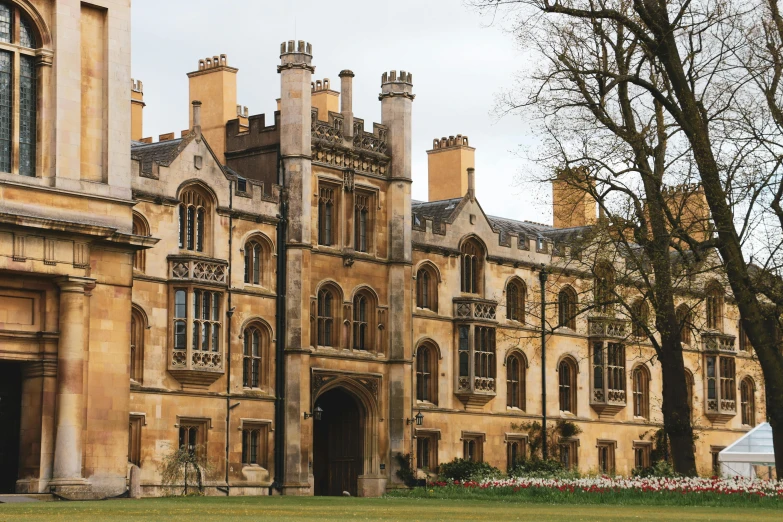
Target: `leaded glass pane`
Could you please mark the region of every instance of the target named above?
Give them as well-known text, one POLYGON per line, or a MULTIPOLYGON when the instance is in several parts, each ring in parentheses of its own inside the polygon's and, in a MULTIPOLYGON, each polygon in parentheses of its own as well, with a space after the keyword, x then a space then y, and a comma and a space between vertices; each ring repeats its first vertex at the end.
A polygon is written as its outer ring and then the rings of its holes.
POLYGON ((12 11, 8 6, 4 4, 0 4, 0 41, 5 42, 11 42, 12 11))
POLYGON ((36 117, 36 72, 34 58, 29 56, 22 55, 20 63, 20 111, 19 116, 20 120, 19 149, 19 171, 21 175, 30 176, 35 176, 36 117))
POLYGON ((7 172, 11 172, 11 147, 12 125, 12 101, 13 97, 12 92, 12 53, 4 51, 0 51, 0 171, 7 172))
POLYGON ((35 48, 35 41, 32 29, 30 25, 23 17, 20 21, 20 39, 19 44, 23 47, 31 48, 35 48))

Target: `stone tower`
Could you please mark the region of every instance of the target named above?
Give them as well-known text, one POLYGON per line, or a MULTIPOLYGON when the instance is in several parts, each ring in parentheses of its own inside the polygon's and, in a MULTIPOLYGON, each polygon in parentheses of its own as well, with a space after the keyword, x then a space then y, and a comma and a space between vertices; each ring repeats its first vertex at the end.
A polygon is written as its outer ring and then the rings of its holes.
POLYGON ((302 424, 301 412, 307 397, 309 380, 302 377, 309 367, 309 351, 305 349, 309 339, 309 271, 311 252, 311 199, 313 190, 311 176, 311 108, 312 104, 311 79, 315 69, 312 63, 312 47, 310 43, 292 40, 281 44, 281 63, 278 67, 281 80, 280 123, 280 150, 283 172, 283 183, 288 204, 286 315, 286 412, 285 487, 286 494, 306 494, 310 492, 308 457, 301 449, 303 440, 309 440, 311 433, 301 433, 305 425, 309 431, 312 423, 302 424))
MULTIPOLYGON (((406 435, 405 413, 412 391, 408 386, 409 380, 406 376, 412 371, 410 361, 412 356, 411 337, 411 251, 412 247, 411 228, 411 212, 412 104, 414 97, 412 93, 412 73, 391 71, 382 75, 381 91, 379 98, 382 104, 382 122, 388 129, 388 149, 391 154, 390 184, 387 197, 389 213, 389 289, 389 308, 390 414, 389 432, 391 455, 405 453, 406 435)), ((394 477, 394 468, 389 475, 394 477)))

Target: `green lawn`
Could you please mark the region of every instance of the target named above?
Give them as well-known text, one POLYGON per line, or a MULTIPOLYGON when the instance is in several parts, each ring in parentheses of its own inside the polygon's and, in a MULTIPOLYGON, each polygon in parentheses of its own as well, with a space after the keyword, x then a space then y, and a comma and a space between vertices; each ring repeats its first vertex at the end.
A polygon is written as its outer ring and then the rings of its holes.
POLYGON ((241 497, 204 497, 84 502, 46 502, 0 505, 0 521, 20 521, 31 522, 59 520, 70 522, 95 521, 161 521, 165 522, 206 520, 229 521, 371 520, 394 521, 427 521, 446 520, 450 522, 465 521, 535 520, 672 521, 711 520, 715 521, 746 520, 751 519, 755 522, 770 520, 780 521, 783 517, 783 510, 756 506, 751 509, 667 506, 547 505, 515 502, 468 500, 449 500, 398 498, 368 499, 353 498, 241 497))

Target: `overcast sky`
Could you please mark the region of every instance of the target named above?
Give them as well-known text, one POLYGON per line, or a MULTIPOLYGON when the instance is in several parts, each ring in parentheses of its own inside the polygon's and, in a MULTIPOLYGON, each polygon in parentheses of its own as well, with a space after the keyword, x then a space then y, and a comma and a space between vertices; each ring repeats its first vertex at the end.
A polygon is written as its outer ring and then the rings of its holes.
POLYGON ((329 77, 339 91, 339 70, 350 69, 354 72, 354 114, 365 121, 368 130, 381 119, 380 78, 383 71, 404 69, 413 73, 413 90, 416 96, 413 106, 413 199, 427 199, 427 150, 431 148, 433 138, 461 133, 469 136, 471 146, 476 148, 477 195, 486 213, 505 217, 551 223, 550 190, 533 182, 535 165, 525 159, 525 151, 536 144, 532 129, 521 117, 508 117, 498 120, 492 113, 496 94, 513 86, 513 74, 524 66, 524 57, 516 50, 512 37, 457 0, 397 0, 389 3, 376 0, 221 0, 132 0, 132 76, 145 84, 144 136, 156 136, 188 127, 188 84, 186 73, 196 69, 199 58, 227 53, 229 65, 238 68, 238 103, 248 107, 250 114, 267 113, 269 122, 281 89, 277 69, 280 42, 294 38, 309 41, 313 46, 314 80, 329 77))

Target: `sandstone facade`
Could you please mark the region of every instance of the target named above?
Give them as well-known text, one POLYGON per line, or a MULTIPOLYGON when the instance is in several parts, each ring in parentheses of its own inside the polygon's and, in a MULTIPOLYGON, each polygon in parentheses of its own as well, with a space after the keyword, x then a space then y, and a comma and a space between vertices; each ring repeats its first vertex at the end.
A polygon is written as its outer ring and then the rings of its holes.
MULTIPOLYGON (((14 64, 35 59, 35 110, 13 105, 7 166, 0 176, 0 371, 3 376, 4 449, 2 487, 9 490, 95 497, 122 494, 132 482, 134 495, 164 494, 159 464, 181 444, 202 450, 215 469, 206 480, 208 494, 378 494, 399 484, 395 472, 406 455, 423 476, 456 457, 482 459, 502 469, 528 452, 524 424, 542 419, 542 375, 547 375, 546 416, 575 423, 582 433, 557 442, 552 452, 583 471, 604 469, 626 474, 650 458, 652 434, 660 428, 660 374, 651 345, 635 334, 620 311, 579 308, 593 299, 595 280, 572 244, 597 218, 582 198, 576 225, 558 213, 559 228, 486 216, 475 193, 473 150, 465 136, 437 139, 430 153, 430 202, 411 201, 413 75, 400 70, 383 73, 380 88, 382 122, 370 126, 353 114, 352 71, 341 71, 339 92, 326 80, 316 80, 312 45, 291 41, 281 45, 279 109, 269 121, 236 104, 236 74, 225 55, 203 59, 190 75, 190 129, 154 140, 142 137, 143 85, 130 79, 129 5, 116 0, 0 2, 9 9, 12 31, 0 49, 14 64), (546 367, 541 366, 540 267, 550 272, 544 288, 547 332, 546 367), (22 130, 35 122, 34 157, 22 130)), ((738 329, 738 317, 719 275, 701 278, 681 297, 691 314, 685 361, 691 376, 698 469, 708 473, 716 451, 765 418, 761 373, 738 329)), ((622 258, 604 258, 611 270, 623 271, 622 258)), ((29 89, 18 73, 10 89, 29 89)))

